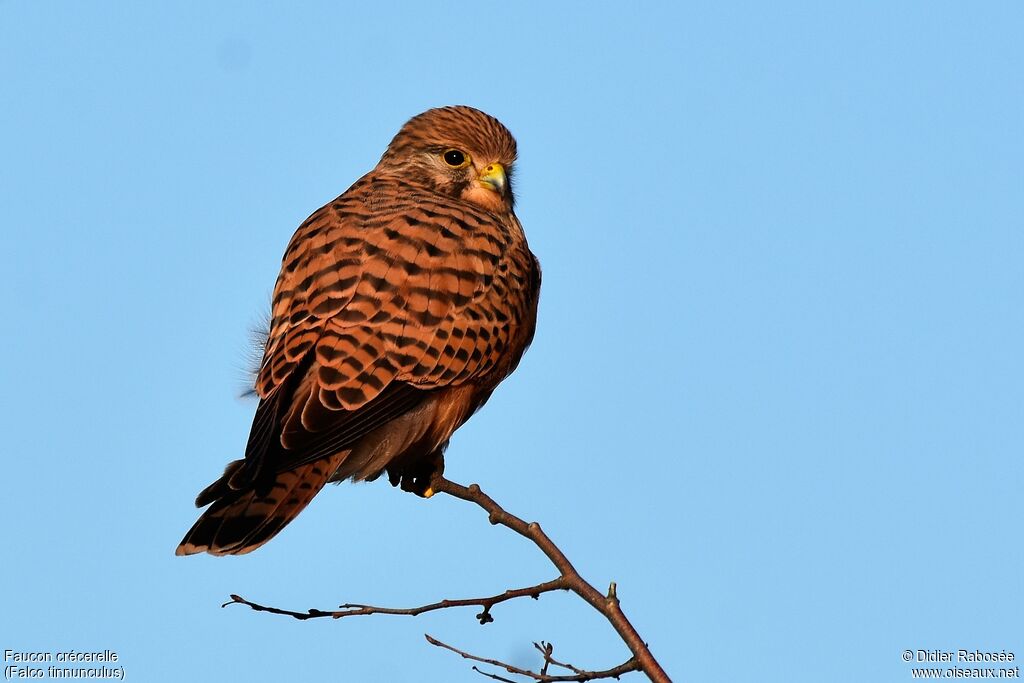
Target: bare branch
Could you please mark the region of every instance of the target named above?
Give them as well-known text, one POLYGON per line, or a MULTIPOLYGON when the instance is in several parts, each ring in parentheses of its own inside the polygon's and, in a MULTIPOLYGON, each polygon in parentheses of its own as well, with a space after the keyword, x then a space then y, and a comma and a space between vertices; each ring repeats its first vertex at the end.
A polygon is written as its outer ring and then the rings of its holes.
POLYGON ((241 604, 249 607, 255 611, 260 611, 292 617, 299 620, 306 620, 316 618, 330 618, 337 619, 345 617, 378 614, 413 616, 443 609, 471 606, 483 607, 483 611, 475 616, 483 625, 494 620, 489 611, 493 606, 516 598, 529 597, 536 599, 542 594, 559 590, 569 590, 569 586, 564 578, 560 578, 532 586, 516 589, 511 589, 497 595, 487 597, 460 599, 446 599, 433 603, 411 608, 388 608, 355 603, 341 604, 337 610, 329 610, 310 609, 305 612, 289 610, 258 604, 234 594, 230 596, 231 600, 223 604, 222 608, 234 604, 241 604))
MULTIPOLYGON (((243 604, 254 610, 292 617, 301 620, 383 614, 412 616, 448 608, 477 606, 483 609, 476 617, 482 625, 493 621, 490 611, 493 606, 511 600, 524 597, 538 598, 542 593, 568 589, 583 599, 606 618, 632 653, 632 657, 621 665, 604 671, 587 671, 554 659, 552 655, 553 647, 548 643, 534 644, 544 657, 541 671, 524 670, 502 662, 471 655, 427 636, 431 644, 454 652, 467 659, 502 668, 508 673, 525 677, 543 683, 565 681, 588 681, 603 678, 615 678, 624 673, 641 670, 653 683, 671 683, 670 679, 621 609, 615 582, 611 583, 606 594, 602 594, 583 578, 568 559, 536 522, 528 523, 505 510, 475 484, 466 487, 435 474, 430 483, 431 489, 475 504, 487 512, 491 524, 504 526, 533 542, 548 558, 560 574, 558 578, 532 586, 510 590, 488 597, 444 600, 412 608, 388 608, 355 603, 341 604, 337 610, 310 609, 302 612, 262 605, 234 595, 222 607, 232 604, 243 604), (555 675, 548 673, 551 665, 573 672, 568 675, 555 675)), ((516 683, 495 674, 483 671, 474 666, 474 670, 494 680, 516 683)))
POLYGON ((646 644, 621 610, 615 582, 610 585, 607 596, 603 595, 582 577, 565 555, 544 532, 536 521, 528 523, 505 510, 481 490, 477 483, 466 487, 450 481, 438 474, 431 479, 431 486, 435 492, 441 492, 474 503, 486 511, 492 524, 504 526, 532 541, 549 559, 566 581, 570 589, 606 617, 632 652, 644 673, 655 683, 670 683, 670 678, 654 657, 646 644))
MULTIPOLYGON (((425 634, 425 638, 430 644, 450 651, 457 654, 463 658, 503 669, 510 674, 526 677, 541 683, 583 682, 609 678, 619 678, 622 674, 642 670, 635 656, 623 663, 610 669, 599 671, 588 671, 577 669, 573 667, 559 664, 550 658, 550 653, 542 650, 544 657, 544 666, 540 672, 524 669, 502 661, 477 656, 454 647, 425 634), (571 675, 551 675, 547 673, 548 664, 557 664, 575 672, 571 675)), ((508 683, 518 683, 492 673, 484 671, 474 665, 473 670, 487 677, 508 683)))

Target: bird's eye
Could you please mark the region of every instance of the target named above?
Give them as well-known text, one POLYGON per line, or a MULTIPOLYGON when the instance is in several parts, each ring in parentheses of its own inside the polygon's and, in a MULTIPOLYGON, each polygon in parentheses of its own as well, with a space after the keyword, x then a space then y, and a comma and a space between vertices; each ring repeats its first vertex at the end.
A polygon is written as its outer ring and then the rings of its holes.
POLYGON ((449 149, 443 153, 443 159, 448 166, 458 169, 465 168, 469 163, 468 155, 457 149, 449 149))

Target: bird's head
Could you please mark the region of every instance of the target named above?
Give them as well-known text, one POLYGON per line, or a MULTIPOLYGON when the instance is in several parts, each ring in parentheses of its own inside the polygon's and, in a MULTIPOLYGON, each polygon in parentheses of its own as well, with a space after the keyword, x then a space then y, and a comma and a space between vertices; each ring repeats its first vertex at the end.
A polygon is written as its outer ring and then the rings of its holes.
POLYGON ((510 213, 513 207, 512 172, 517 153, 515 140, 505 126, 492 116, 468 106, 454 106, 429 110, 409 120, 393 139, 378 165, 378 169, 401 177, 411 184, 472 203, 498 214, 510 213))

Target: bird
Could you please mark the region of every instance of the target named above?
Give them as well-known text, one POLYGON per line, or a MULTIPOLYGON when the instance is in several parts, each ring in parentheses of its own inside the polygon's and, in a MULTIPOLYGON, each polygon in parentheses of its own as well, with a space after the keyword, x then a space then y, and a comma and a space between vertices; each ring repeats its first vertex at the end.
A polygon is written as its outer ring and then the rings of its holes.
POLYGON ((342 194, 313 213, 297 228, 286 249, 272 299, 269 332, 253 388, 259 399, 243 458, 229 462, 222 476, 198 494, 196 507, 208 506, 177 547, 176 554, 242 555, 261 547, 292 521, 329 482, 375 480, 386 472, 391 484, 428 499, 434 493, 429 482, 444 471, 444 454, 453 433, 484 405, 499 384, 515 370, 535 334, 541 271, 514 210, 512 179, 517 150, 515 138, 498 119, 477 109, 460 105, 430 109, 408 120, 390 142, 376 166, 342 194))

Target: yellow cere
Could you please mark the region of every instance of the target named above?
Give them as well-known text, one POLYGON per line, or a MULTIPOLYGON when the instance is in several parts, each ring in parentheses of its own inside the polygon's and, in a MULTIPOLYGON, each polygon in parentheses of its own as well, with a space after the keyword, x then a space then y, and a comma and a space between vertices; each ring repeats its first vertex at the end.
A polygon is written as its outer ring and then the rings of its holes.
POLYGON ((479 177, 479 180, 484 183, 492 189, 500 192, 504 187, 507 181, 504 167, 498 163, 492 163, 486 167, 479 177))

